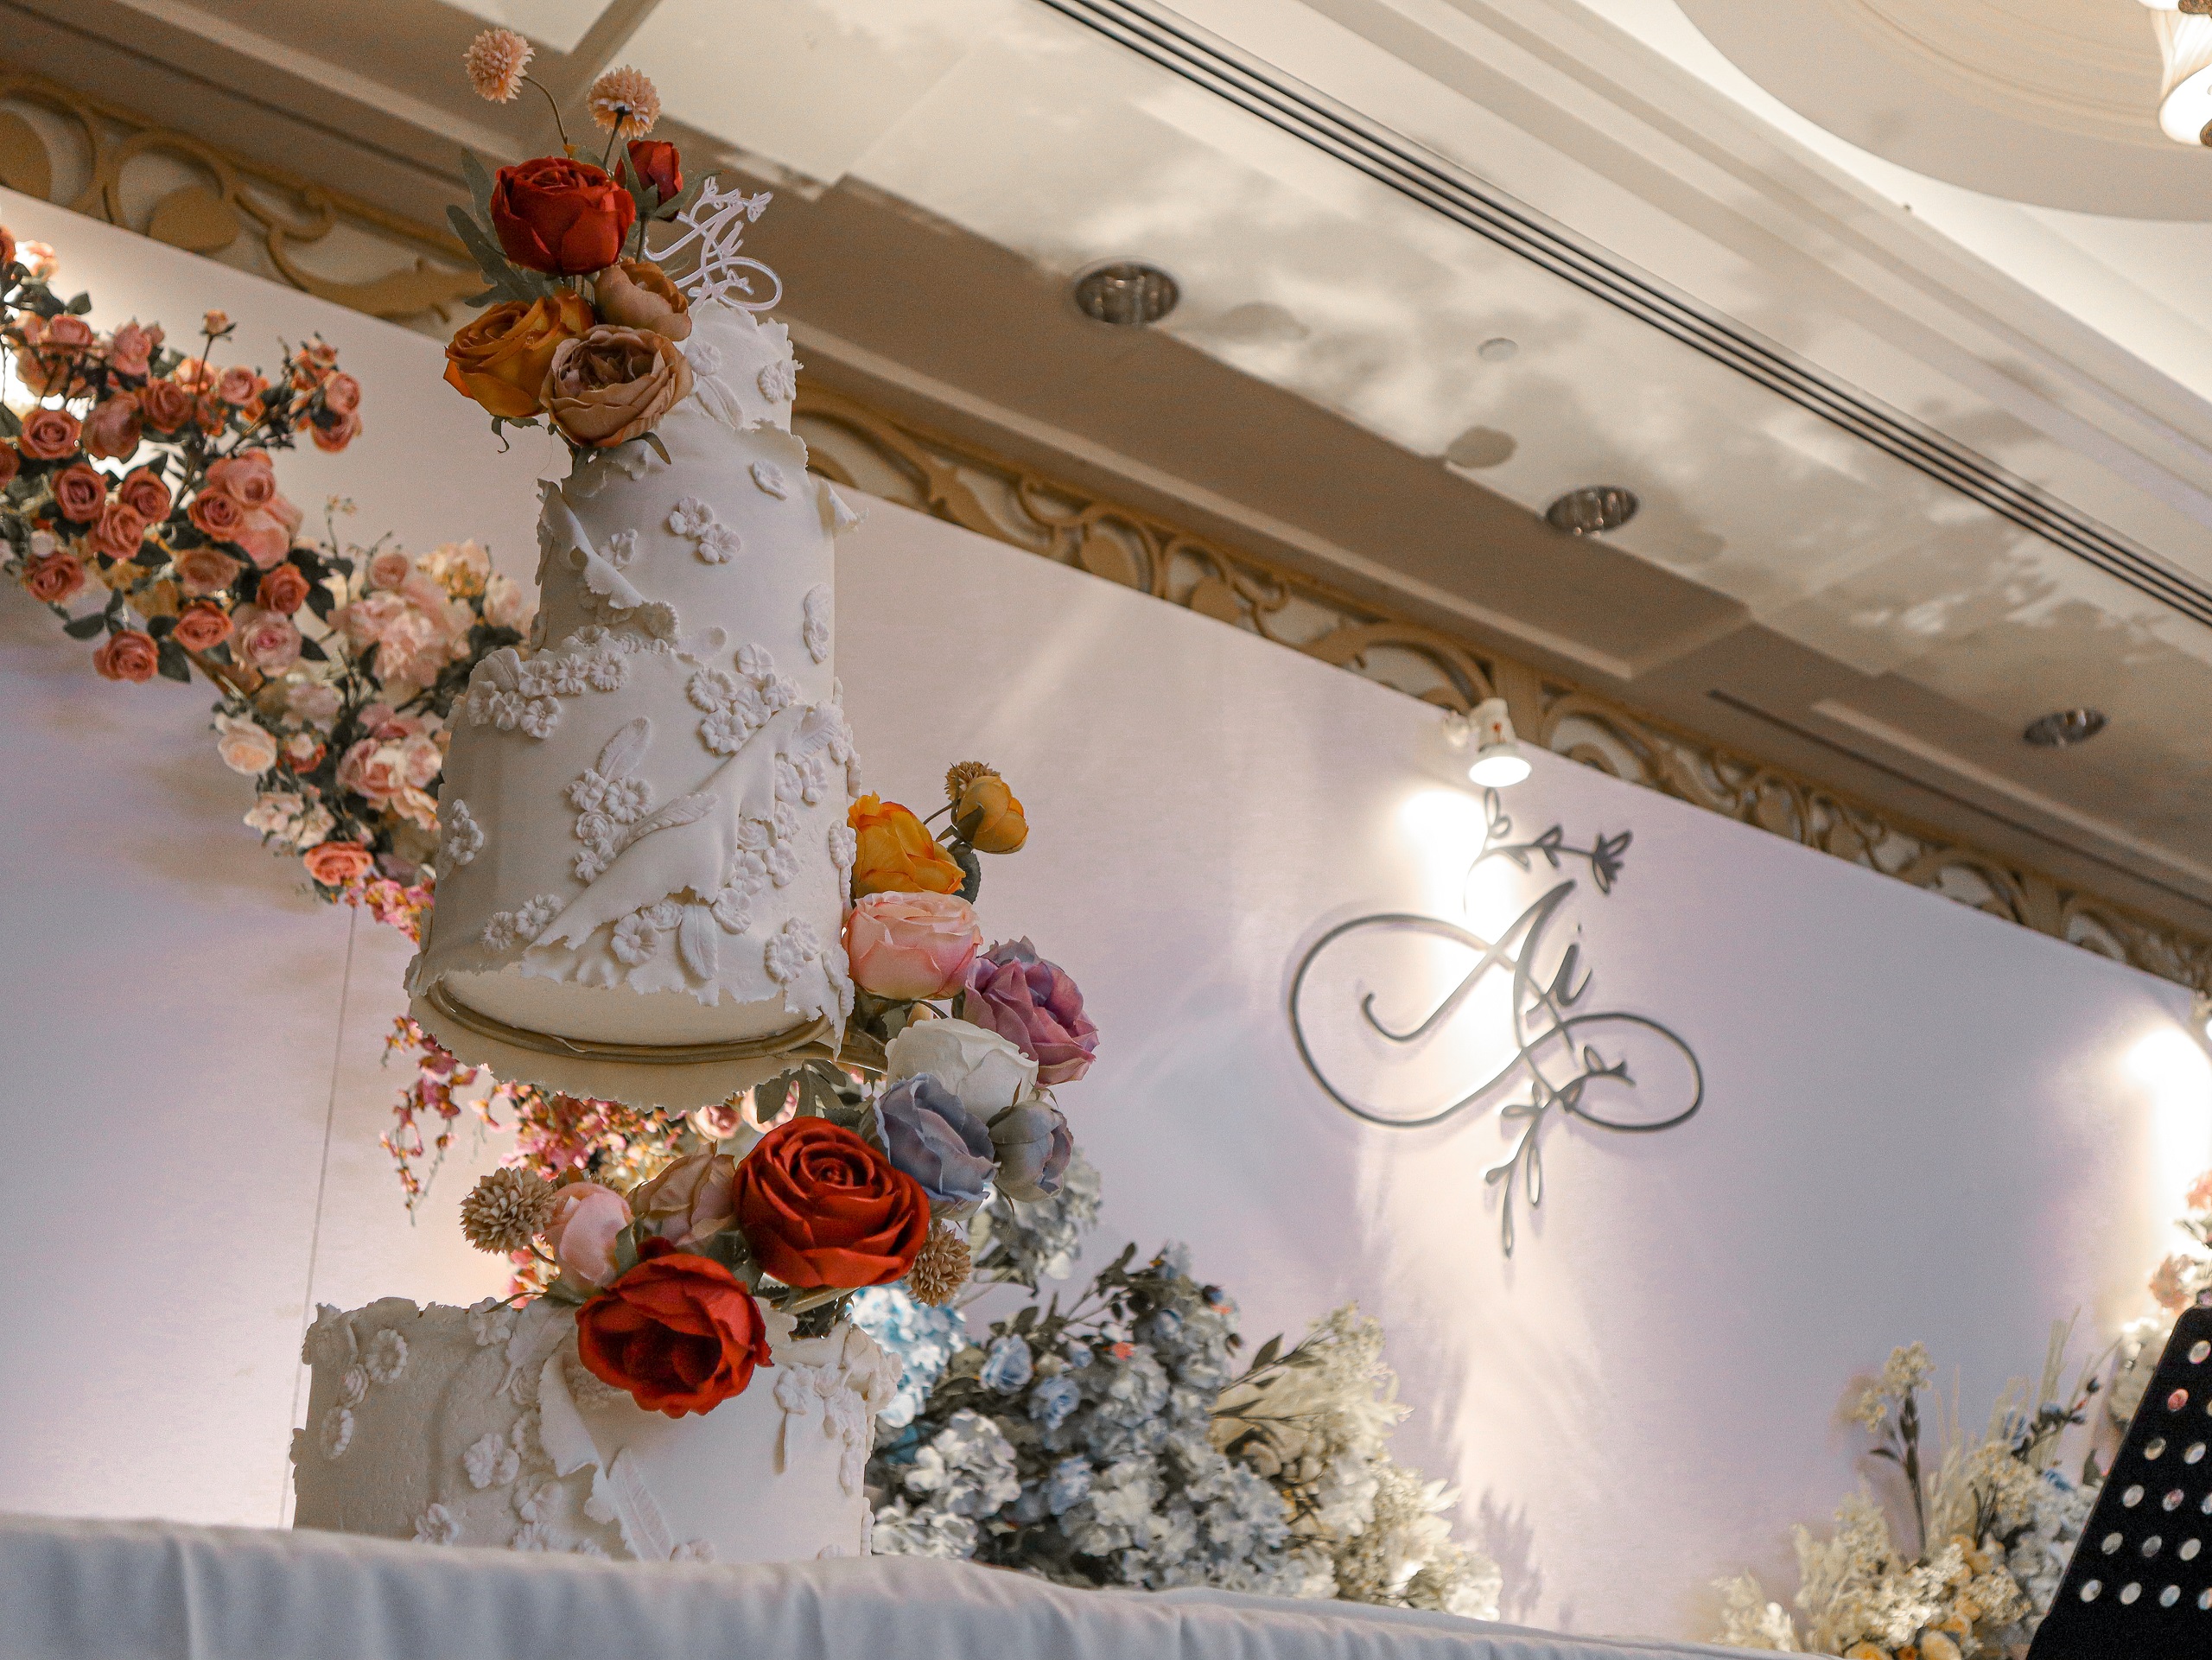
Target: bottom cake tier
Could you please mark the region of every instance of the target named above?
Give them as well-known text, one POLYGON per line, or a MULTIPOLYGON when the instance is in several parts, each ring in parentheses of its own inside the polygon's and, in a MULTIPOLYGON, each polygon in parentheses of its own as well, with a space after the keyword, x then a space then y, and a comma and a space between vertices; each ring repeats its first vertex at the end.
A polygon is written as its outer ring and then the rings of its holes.
POLYGON ((493 1299, 467 1309, 389 1298, 352 1312, 323 1306, 306 1342, 303 1359, 314 1369, 307 1426, 294 1432, 295 1526, 451 1544, 575 1553, 622 1559, 760 1561, 867 1555, 871 1519, 863 1480, 876 1415, 898 1385, 899 1365, 863 1332, 842 1322, 823 1337, 794 1339, 789 1316, 767 1315, 773 1359, 742 1392, 705 1414, 673 1418, 646 1410, 585 1370, 577 1358, 573 1310, 543 1299, 512 1308, 493 1299))

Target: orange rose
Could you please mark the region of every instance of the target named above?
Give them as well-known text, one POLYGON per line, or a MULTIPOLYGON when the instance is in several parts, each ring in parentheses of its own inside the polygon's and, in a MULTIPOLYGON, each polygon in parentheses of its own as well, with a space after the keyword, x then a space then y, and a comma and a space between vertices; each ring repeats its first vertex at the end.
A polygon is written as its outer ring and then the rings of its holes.
POLYGON ((858 845, 852 880, 854 897, 885 891, 957 894, 964 882, 964 873, 910 810, 897 803, 883 803, 873 793, 857 798, 849 811, 849 823, 857 835, 858 845))
POLYGON ((234 543, 245 529, 247 511, 236 498, 219 487, 202 488, 189 506, 188 514, 191 523, 210 538, 234 543))
POLYGON ((47 603, 64 603, 84 588, 86 578, 83 563, 76 555, 65 551, 58 551, 29 560, 25 565, 21 581, 34 597, 47 603))
POLYGON ((140 446, 143 423, 134 395, 120 392, 98 405, 83 425, 82 436, 86 450, 95 458, 126 461, 140 446))
POLYGON ((306 575, 296 565, 287 563, 270 569, 260 579, 257 592, 257 602, 265 609, 286 614, 296 613, 305 601, 311 588, 306 575))
POLYGON ((230 616, 219 607, 203 601, 186 606, 180 614, 170 636, 185 650, 196 652, 210 650, 229 639, 234 628, 230 616))
POLYGON ((78 462, 57 473, 49 482, 57 510, 64 518, 80 524, 96 519, 106 500, 107 483, 105 477, 88 463, 78 462))
POLYGON ((158 648, 150 636, 138 630, 125 630, 112 634, 95 652, 94 666, 102 677, 140 684, 154 677, 158 666, 158 648))
POLYGON ((609 448, 639 437, 691 391, 692 372, 674 340, 659 333, 601 325, 579 339, 563 340, 555 352, 544 385, 544 398, 552 423, 573 442, 583 447, 609 448))
POLYGON ((242 562, 213 548, 203 547, 187 550, 176 556, 175 569, 185 595, 200 596, 218 593, 229 588, 245 568, 242 562))
POLYGON ((340 416, 357 412, 362 391, 357 378, 346 372, 333 372, 321 384, 325 410, 340 416))
POLYGON ((969 780, 954 805, 953 822, 957 833, 976 850, 994 854, 1008 854, 1019 850, 1025 843, 1028 829, 1022 806, 999 774, 984 773, 969 780))
POLYGON ((352 842, 325 842, 302 854, 302 862, 312 880, 327 887, 342 887, 371 873, 374 868, 374 858, 364 846, 352 842))
POLYGON ((162 478, 149 468, 141 467, 129 474, 116 488, 117 499, 136 510, 149 525, 157 525, 167 521, 173 506, 173 493, 162 478))
POLYGON ((579 294, 564 291, 527 305, 513 301, 493 307, 457 331, 447 350, 446 381, 490 413, 508 419, 524 419, 542 410, 541 391, 555 352, 563 341, 587 334, 595 322, 590 303, 579 294))
POLYGON ((78 418, 58 408, 41 406, 26 414, 16 445, 23 456, 43 461, 60 460, 77 450, 80 429, 78 418))
POLYGON ((147 528, 143 518, 133 508, 119 499, 105 502, 86 537, 86 545, 95 553, 117 560, 129 560, 139 551, 147 528))
POLYGON ((172 379, 152 380, 139 396, 139 410, 145 425, 156 432, 175 433, 192 423, 197 402, 192 393, 172 379))
POLYGON ((360 432, 363 424, 358 413, 348 413, 315 421, 309 427, 310 435, 316 448, 327 453, 341 453, 360 432))

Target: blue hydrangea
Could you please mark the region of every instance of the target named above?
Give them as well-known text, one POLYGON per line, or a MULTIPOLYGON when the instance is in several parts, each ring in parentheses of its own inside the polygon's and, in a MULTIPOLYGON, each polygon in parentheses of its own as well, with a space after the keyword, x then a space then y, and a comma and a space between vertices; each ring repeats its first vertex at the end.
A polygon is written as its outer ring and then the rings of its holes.
POLYGON ((1018 1334, 1009 1334, 995 1339, 988 1348, 980 1378, 984 1386, 1002 1394, 1017 1394, 1030 1383, 1033 1371, 1033 1359, 1028 1343, 1018 1334))
POLYGON ((1063 1373, 1042 1378, 1030 1394, 1027 1405, 1028 1415, 1047 1433, 1058 1430, 1082 1401, 1081 1390, 1073 1379, 1063 1373))
POLYGON ((902 1363, 904 1372, 899 1389, 878 1419, 880 1426, 895 1431, 911 1423, 957 1352, 968 1342, 965 1324, 957 1311, 923 1304, 895 1287, 878 1287, 860 1290, 849 1305, 847 1317, 902 1363))

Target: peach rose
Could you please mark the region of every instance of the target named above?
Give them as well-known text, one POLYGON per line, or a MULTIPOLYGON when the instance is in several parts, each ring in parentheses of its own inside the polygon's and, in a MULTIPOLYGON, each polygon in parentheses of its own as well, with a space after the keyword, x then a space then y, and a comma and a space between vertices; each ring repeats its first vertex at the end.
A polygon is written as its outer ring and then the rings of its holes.
POLYGON ((845 929, 853 978, 862 989, 893 1000, 918 1000, 945 996, 960 988, 982 941, 973 907, 956 896, 940 894, 889 891, 868 894, 856 900, 845 929))
POLYGON ((142 467, 130 472, 116 488, 117 498, 136 510, 149 525, 157 525, 167 521, 174 504, 173 493, 159 474, 149 468, 142 467))
POLYGON ((385 805, 408 785, 403 754, 400 745, 382 743, 372 736, 357 741, 341 758, 336 770, 336 780, 341 787, 354 791, 378 806, 385 805))
POLYGON ((583 1181, 563 1186, 557 1192, 543 1237, 564 1276, 593 1289, 606 1284, 615 1274, 613 1246, 617 1236, 632 1220, 629 1205, 620 1193, 597 1182, 583 1181))
POLYGON ((253 606, 240 607, 232 620, 236 632, 232 652, 250 665, 267 674, 281 673, 299 658, 301 641, 300 632, 289 616, 253 606))
POLYGON ((554 353, 544 385, 543 398, 554 424, 574 442, 582 447, 609 448, 640 436, 691 391, 692 372, 676 343, 663 334, 632 328, 601 326, 579 339, 564 340, 554 353))
POLYGON ((139 396, 139 408, 144 424, 156 432, 175 433, 193 422, 197 404, 193 395, 173 379, 156 379, 149 382, 139 396))
POLYGON ((108 360, 111 369, 122 375, 135 378, 149 375, 152 353, 162 345, 162 331, 158 325, 148 329, 134 321, 114 331, 108 346, 108 360))
POLYGON ((243 508, 266 507, 277 493, 271 457, 266 449, 244 450, 211 462, 206 471, 207 487, 231 495, 243 508))
POLYGON ((597 273, 593 279, 595 302, 601 320, 608 324, 648 330, 679 341, 689 338, 692 326, 687 299, 658 264, 649 261, 626 260, 597 273))
POLYGON ((140 684, 154 677, 158 668, 158 653, 155 640, 146 633, 134 629, 113 633, 96 651, 94 659, 95 669, 103 677, 140 684))
POLYGON ((308 681, 294 684, 286 691, 286 710, 298 720, 328 727, 334 721, 343 706, 343 698, 336 688, 324 682, 308 681))
POLYGON ((203 601, 187 605, 180 614, 170 636, 185 650, 194 652, 206 652, 225 642, 234 632, 232 619, 221 607, 203 601))
POLYGON ((245 552, 255 567, 267 571, 283 561, 293 545, 292 530, 267 508, 248 509, 238 534, 232 538, 245 552))
POLYGON ((28 561, 21 580, 34 597, 46 603, 57 604, 65 602, 81 590, 86 581, 82 562, 74 553, 56 551, 28 561))
POLYGON ((334 414, 342 416, 356 412, 359 409, 361 390, 357 378, 347 373, 335 372, 321 383, 325 409, 334 414))
POLYGON ((201 596, 219 593, 231 587, 245 568, 240 561, 213 548, 203 547, 186 550, 176 556, 175 567, 183 593, 188 596, 201 596))
POLYGON ((512 420, 526 418, 542 410, 541 394, 554 354, 563 342, 582 335, 594 325, 591 305, 582 296, 565 290, 532 302, 508 302, 491 308, 458 330, 447 349, 446 381, 494 416, 512 420))
POLYGON ((312 879, 323 886, 342 887, 372 872, 375 860, 365 847, 352 842, 324 842, 302 854, 302 862, 312 879))
POLYGON ((115 560, 129 560, 139 551, 147 525, 142 516, 125 502, 117 499, 105 503, 86 537, 86 544, 93 552, 115 560))
POLYGON ((16 323, 25 343, 16 357, 27 385, 38 395, 77 394, 87 385, 82 372, 88 360, 96 355, 96 334, 83 317, 67 313, 41 321, 31 314, 22 314, 16 323))
POLYGON ((341 453, 361 431, 362 424, 359 413, 348 413, 327 421, 318 421, 310 426, 311 437, 316 448, 327 453, 341 453))
POLYGON ((731 1224, 734 1217, 733 1193, 736 1165, 730 1154, 697 1154, 675 1161, 633 1193, 635 1214, 649 1225, 652 1233, 681 1249, 697 1245, 731 1224))
POLYGON ((64 518, 82 524, 96 519, 107 499, 107 480, 104 475, 88 463, 77 462, 56 474, 49 483, 57 510, 64 518))
POLYGON ((260 578, 256 596, 257 603, 265 609, 289 615, 299 610, 309 595, 310 584, 306 575, 296 565, 286 562, 269 570, 260 578))
POLYGON ((278 752, 276 738, 256 722, 235 716, 219 714, 217 720, 219 756, 229 769, 249 777, 257 776, 275 765, 278 752))
POLYGON ((367 563, 366 580, 369 587, 375 589, 393 590, 399 588, 414 569, 414 562, 404 550, 388 549, 374 554, 367 563))
POLYGON ((98 405, 83 425, 82 438, 86 451, 96 458, 125 461, 139 448, 143 435, 143 423, 135 396, 126 392, 114 395, 98 405))
POLYGON ((189 521, 203 533, 214 540, 236 542, 245 526, 247 510, 236 498, 218 487, 203 488, 194 498, 188 508, 189 521))
POLYGON ((234 366, 221 371, 215 380, 215 394, 222 402, 242 408, 253 403, 267 388, 266 379, 251 368, 234 366))
POLYGON ((42 461, 60 460, 76 452, 81 427, 76 417, 63 410, 42 405, 26 414, 16 444, 22 456, 42 461))
POLYGON ((487 581, 485 595, 484 614, 486 621, 494 627, 520 630, 529 612, 529 595, 521 584, 502 575, 494 574, 487 581))
POLYGON ((309 732, 298 732, 287 736, 282 743, 282 753, 286 764, 296 773, 303 774, 311 771, 318 765, 327 752, 325 747, 309 732))
POLYGON ((195 396, 212 391, 217 373, 203 358, 188 357, 181 360, 173 372, 173 378, 181 388, 195 396))

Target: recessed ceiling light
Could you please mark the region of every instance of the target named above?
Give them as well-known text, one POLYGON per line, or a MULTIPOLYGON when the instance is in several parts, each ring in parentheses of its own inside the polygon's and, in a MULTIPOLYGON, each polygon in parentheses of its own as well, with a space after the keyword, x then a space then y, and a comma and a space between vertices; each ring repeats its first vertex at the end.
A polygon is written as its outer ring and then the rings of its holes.
POLYGON ((1469 428, 1453 439, 1443 454, 1443 460, 1450 467, 1474 470, 1497 467, 1511 459, 1518 447, 1512 435, 1492 429, 1478 426, 1469 428))
POLYGON ((1552 502, 1544 513, 1547 520, 1556 530, 1579 536, 1613 531, 1628 523, 1638 511, 1639 500, 1632 492, 1618 487, 1588 487, 1569 492, 1552 502))
POLYGON ((1510 338, 1496 337, 1484 340, 1478 348, 1478 357, 1485 362, 1500 363, 1509 360, 1514 357, 1519 349, 1516 342, 1510 338))
POLYGON ((2030 722, 2023 733, 2024 741, 2033 747, 2059 748, 2086 741, 2105 728, 2108 719, 2102 711, 2088 707, 2078 707, 2047 714, 2030 722))
POLYGON ((1137 260, 1118 259, 1091 266, 1077 275, 1073 284, 1073 296, 1079 309, 1096 321, 1119 327, 1141 327, 1158 322, 1173 310, 1179 300, 1179 287, 1168 272, 1137 260))

